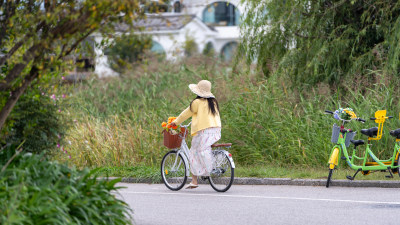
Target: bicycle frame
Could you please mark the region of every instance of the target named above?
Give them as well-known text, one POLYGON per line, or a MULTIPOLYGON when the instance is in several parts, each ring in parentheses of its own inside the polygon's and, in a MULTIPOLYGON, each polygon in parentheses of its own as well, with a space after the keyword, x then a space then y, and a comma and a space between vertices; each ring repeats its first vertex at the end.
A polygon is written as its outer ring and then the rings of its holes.
MULTIPOLYGON (((174 165, 173 166, 171 170, 174 170, 175 168, 179 168, 181 162, 181 160, 177 166, 179 155, 181 155, 186 165, 187 165, 186 169, 186 173, 189 177, 190 173, 189 153, 189 148, 185 140, 186 138, 188 128, 187 127, 192 123, 190 122, 189 124, 181 126, 181 127, 185 128, 185 132, 183 132, 182 137, 182 142, 180 148, 177 148, 177 156, 175 159, 174 165)), ((235 166, 234 162, 232 158, 229 154, 230 154, 228 151, 224 150, 221 148, 217 148, 212 150, 222 152, 226 155, 230 161, 232 168, 235 168, 235 166)))
POLYGON ((342 154, 342 152, 349 167, 355 170, 364 171, 369 171, 384 170, 395 169, 400 167, 400 165, 394 166, 395 163, 399 153, 400 153, 400 139, 396 139, 396 143, 394 148, 392 157, 386 160, 381 160, 374 154, 370 148, 371 144, 368 143, 365 150, 364 157, 360 157, 356 155, 355 149, 354 147, 353 151, 350 159, 345 142, 346 136, 348 132, 343 130, 345 121, 343 121, 341 128, 341 132, 338 139, 337 143, 333 147, 331 151, 330 157, 328 162, 330 169, 334 169, 334 167, 338 165, 340 161, 340 157, 342 154), (363 160, 362 165, 355 165, 354 161, 357 160, 363 160), (366 162, 369 155, 375 162, 366 162))

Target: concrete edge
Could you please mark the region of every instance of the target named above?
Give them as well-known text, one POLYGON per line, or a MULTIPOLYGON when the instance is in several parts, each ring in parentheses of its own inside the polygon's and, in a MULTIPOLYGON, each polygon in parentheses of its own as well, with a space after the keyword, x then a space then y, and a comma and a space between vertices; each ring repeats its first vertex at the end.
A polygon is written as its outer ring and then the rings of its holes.
MULTIPOLYGON (((326 179, 301 179, 279 178, 256 178, 236 177, 233 184, 238 185, 284 185, 307 186, 326 186, 326 179)), ((369 187, 392 188, 400 188, 400 181, 378 180, 335 180, 335 179, 331 181, 330 186, 351 187, 369 187)), ((121 183, 146 183, 150 184, 155 183, 163 183, 160 181, 155 181, 149 178, 129 178, 122 178, 121 183)), ((199 183, 205 184, 209 181, 203 181, 199 180, 199 183)), ((112 180, 117 179, 117 177, 110 177, 107 179, 112 180)), ((188 182, 190 182, 191 178, 188 178, 188 182)), ((104 177, 99 179, 105 179, 104 177)))

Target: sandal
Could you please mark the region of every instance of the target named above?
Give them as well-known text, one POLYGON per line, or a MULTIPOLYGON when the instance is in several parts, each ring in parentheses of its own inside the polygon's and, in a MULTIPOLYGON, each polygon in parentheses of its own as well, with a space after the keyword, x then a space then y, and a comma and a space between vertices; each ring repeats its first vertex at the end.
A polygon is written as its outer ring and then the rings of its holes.
POLYGON ((188 189, 193 189, 198 187, 199 186, 191 183, 185 188, 188 189))

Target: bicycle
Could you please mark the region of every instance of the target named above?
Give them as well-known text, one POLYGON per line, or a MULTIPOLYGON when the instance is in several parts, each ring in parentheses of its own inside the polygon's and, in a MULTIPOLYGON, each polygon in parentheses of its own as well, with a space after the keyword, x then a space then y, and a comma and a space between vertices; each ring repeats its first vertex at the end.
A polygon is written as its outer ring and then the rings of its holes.
POLYGON ((379 160, 369 147, 373 144, 369 144, 371 140, 380 140, 382 136, 382 130, 385 119, 392 118, 392 116, 386 117, 386 110, 380 110, 375 113, 375 117, 370 119, 378 123, 378 127, 373 127, 369 129, 362 129, 361 133, 368 136, 368 143, 365 150, 364 156, 360 157, 356 155, 356 150, 358 146, 365 144, 364 140, 352 140, 356 133, 356 132, 344 128, 345 123, 355 120, 359 121, 363 123, 367 121, 360 118, 355 117, 348 120, 343 119, 336 113, 326 110, 325 113, 334 115, 336 119, 343 121, 340 129, 335 123, 333 127, 331 141, 336 144, 332 149, 328 162, 329 170, 326 186, 328 188, 330 184, 333 170, 337 167, 341 159, 346 160, 346 161, 350 168, 356 170, 355 174, 352 176, 346 176, 347 179, 354 180, 355 176, 361 171, 363 175, 367 175, 372 171, 389 171, 390 175, 386 177, 390 177, 393 178, 393 170, 400 169, 398 163, 399 158, 400 146, 398 143, 400 140, 400 129, 394 130, 389 133, 396 138, 396 144, 391 158, 386 160, 379 160), (347 153, 347 148, 350 144, 350 142, 354 144, 354 148, 351 156, 347 153), (355 160, 362 160, 362 165, 355 165, 355 160), (368 162, 368 156, 372 158, 374 162, 368 162), (340 158, 342 151, 344 156, 340 158))
MULTIPOLYGON (((189 124, 181 126, 185 130, 179 134, 182 139, 181 147, 173 149, 164 155, 161 164, 161 176, 166 187, 173 191, 179 191, 186 183, 187 179, 190 174, 189 152, 189 148, 186 143, 185 139, 186 139, 189 124)), ((234 179, 234 172, 235 164, 233 160, 232 155, 228 150, 232 144, 230 143, 225 143, 221 144, 212 144, 213 164, 213 168, 209 177, 200 177, 204 180, 208 180, 213 189, 218 192, 226 192, 231 186, 234 179)))

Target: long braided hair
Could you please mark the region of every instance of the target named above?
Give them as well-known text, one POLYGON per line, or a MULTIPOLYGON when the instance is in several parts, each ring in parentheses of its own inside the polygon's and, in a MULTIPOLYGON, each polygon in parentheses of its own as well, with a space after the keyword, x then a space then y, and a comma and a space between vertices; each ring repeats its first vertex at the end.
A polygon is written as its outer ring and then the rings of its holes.
POLYGON ((191 108, 193 101, 195 101, 197 99, 206 99, 208 103, 209 111, 210 109, 211 114, 215 116, 218 112, 219 114, 219 108, 218 101, 214 98, 205 98, 198 96, 195 99, 194 98, 190 104, 190 109, 192 112, 192 106, 191 108))

